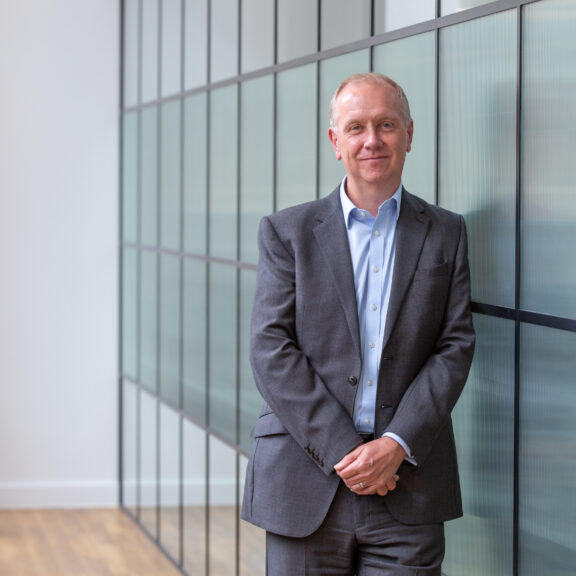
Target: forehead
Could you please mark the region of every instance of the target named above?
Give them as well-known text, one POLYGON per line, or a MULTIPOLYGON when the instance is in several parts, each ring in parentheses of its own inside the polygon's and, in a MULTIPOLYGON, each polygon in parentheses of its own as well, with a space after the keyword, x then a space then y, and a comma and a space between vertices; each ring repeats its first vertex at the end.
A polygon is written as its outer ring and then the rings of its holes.
POLYGON ((386 83, 368 82, 357 82, 344 87, 337 99, 337 111, 341 119, 350 115, 373 113, 395 115, 402 115, 401 103, 394 87, 386 83))

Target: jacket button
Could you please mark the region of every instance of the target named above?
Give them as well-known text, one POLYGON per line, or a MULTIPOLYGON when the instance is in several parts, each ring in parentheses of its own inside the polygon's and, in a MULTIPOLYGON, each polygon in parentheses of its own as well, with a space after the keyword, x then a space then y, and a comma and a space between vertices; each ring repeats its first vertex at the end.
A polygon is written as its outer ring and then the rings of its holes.
POLYGON ((357 377, 353 376, 350 376, 348 379, 349 384, 353 386, 355 386, 358 384, 358 380, 357 377))

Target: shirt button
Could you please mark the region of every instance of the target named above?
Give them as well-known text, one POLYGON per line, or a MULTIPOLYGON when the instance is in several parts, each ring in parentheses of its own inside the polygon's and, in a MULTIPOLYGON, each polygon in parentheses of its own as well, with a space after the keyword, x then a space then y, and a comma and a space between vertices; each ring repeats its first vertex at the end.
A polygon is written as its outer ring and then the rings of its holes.
POLYGON ((374 342, 370 342, 369 345, 369 346, 372 350, 375 346, 375 343, 374 342))
POLYGON ((367 418, 366 420, 365 418, 365 424, 371 424, 371 420, 367 418))
POLYGON ((376 304, 372 304, 371 306, 371 310, 375 311, 376 309, 377 311, 377 306, 376 304))
POLYGON ((367 383, 367 384, 370 388, 373 384, 373 381, 372 380, 368 380, 367 383))
POLYGON ((374 266, 373 268, 373 272, 377 273, 379 271, 379 267, 378 266, 374 266))
POLYGON ((359 213, 359 217, 364 218, 366 214, 364 211, 360 211, 359 213))
POLYGON ((379 230, 376 230, 374 233, 377 237, 381 235, 379 234, 381 234, 379 230))

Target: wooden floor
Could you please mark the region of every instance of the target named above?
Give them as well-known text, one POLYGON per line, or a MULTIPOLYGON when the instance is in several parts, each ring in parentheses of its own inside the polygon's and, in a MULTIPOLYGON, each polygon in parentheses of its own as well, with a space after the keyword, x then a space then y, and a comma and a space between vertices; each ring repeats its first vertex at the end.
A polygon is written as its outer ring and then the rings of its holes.
POLYGON ((105 510, 58 510, 22 511, 0 510, 0 576, 179 576, 180 573, 128 516, 119 509, 105 510))

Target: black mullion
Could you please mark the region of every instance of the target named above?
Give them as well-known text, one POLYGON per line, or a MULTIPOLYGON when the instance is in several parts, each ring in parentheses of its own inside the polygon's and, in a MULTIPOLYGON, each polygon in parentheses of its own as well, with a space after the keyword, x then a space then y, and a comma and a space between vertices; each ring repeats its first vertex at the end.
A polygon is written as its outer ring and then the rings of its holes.
MULTIPOLYGON (((184 406, 184 386, 183 382, 184 366, 184 292, 185 288, 184 281, 185 268, 183 256, 179 256, 179 328, 179 369, 178 373, 179 403, 180 414, 178 419, 179 423, 179 506, 178 516, 179 536, 179 554, 178 563, 180 567, 184 567, 184 463, 184 452, 183 448, 184 440, 184 419, 182 415, 184 406)), ((180 145, 179 149, 180 161, 179 169, 180 177, 180 209, 179 213, 180 221, 180 251, 184 252, 185 209, 184 200, 185 181, 184 176, 185 172, 184 167, 185 157, 184 153, 185 133, 185 102, 183 96, 180 100, 180 145)), ((185 82, 185 33, 186 11, 185 0, 180 0, 180 93, 184 92, 185 82)))
POLYGON ((515 325, 514 368, 514 441, 513 464, 514 475, 513 484, 513 575, 518 576, 519 564, 519 496, 520 474, 520 372, 521 324, 519 312, 520 306, 521 256, 521 138, 522 122, 521 118, 522 110, 522 36, 523 32, 522 23, 522 7, 517 8, 517 65, 516 118, 516 164, 515 168, 516 188, 515 239, 515 308, 516 312, 515 325))

